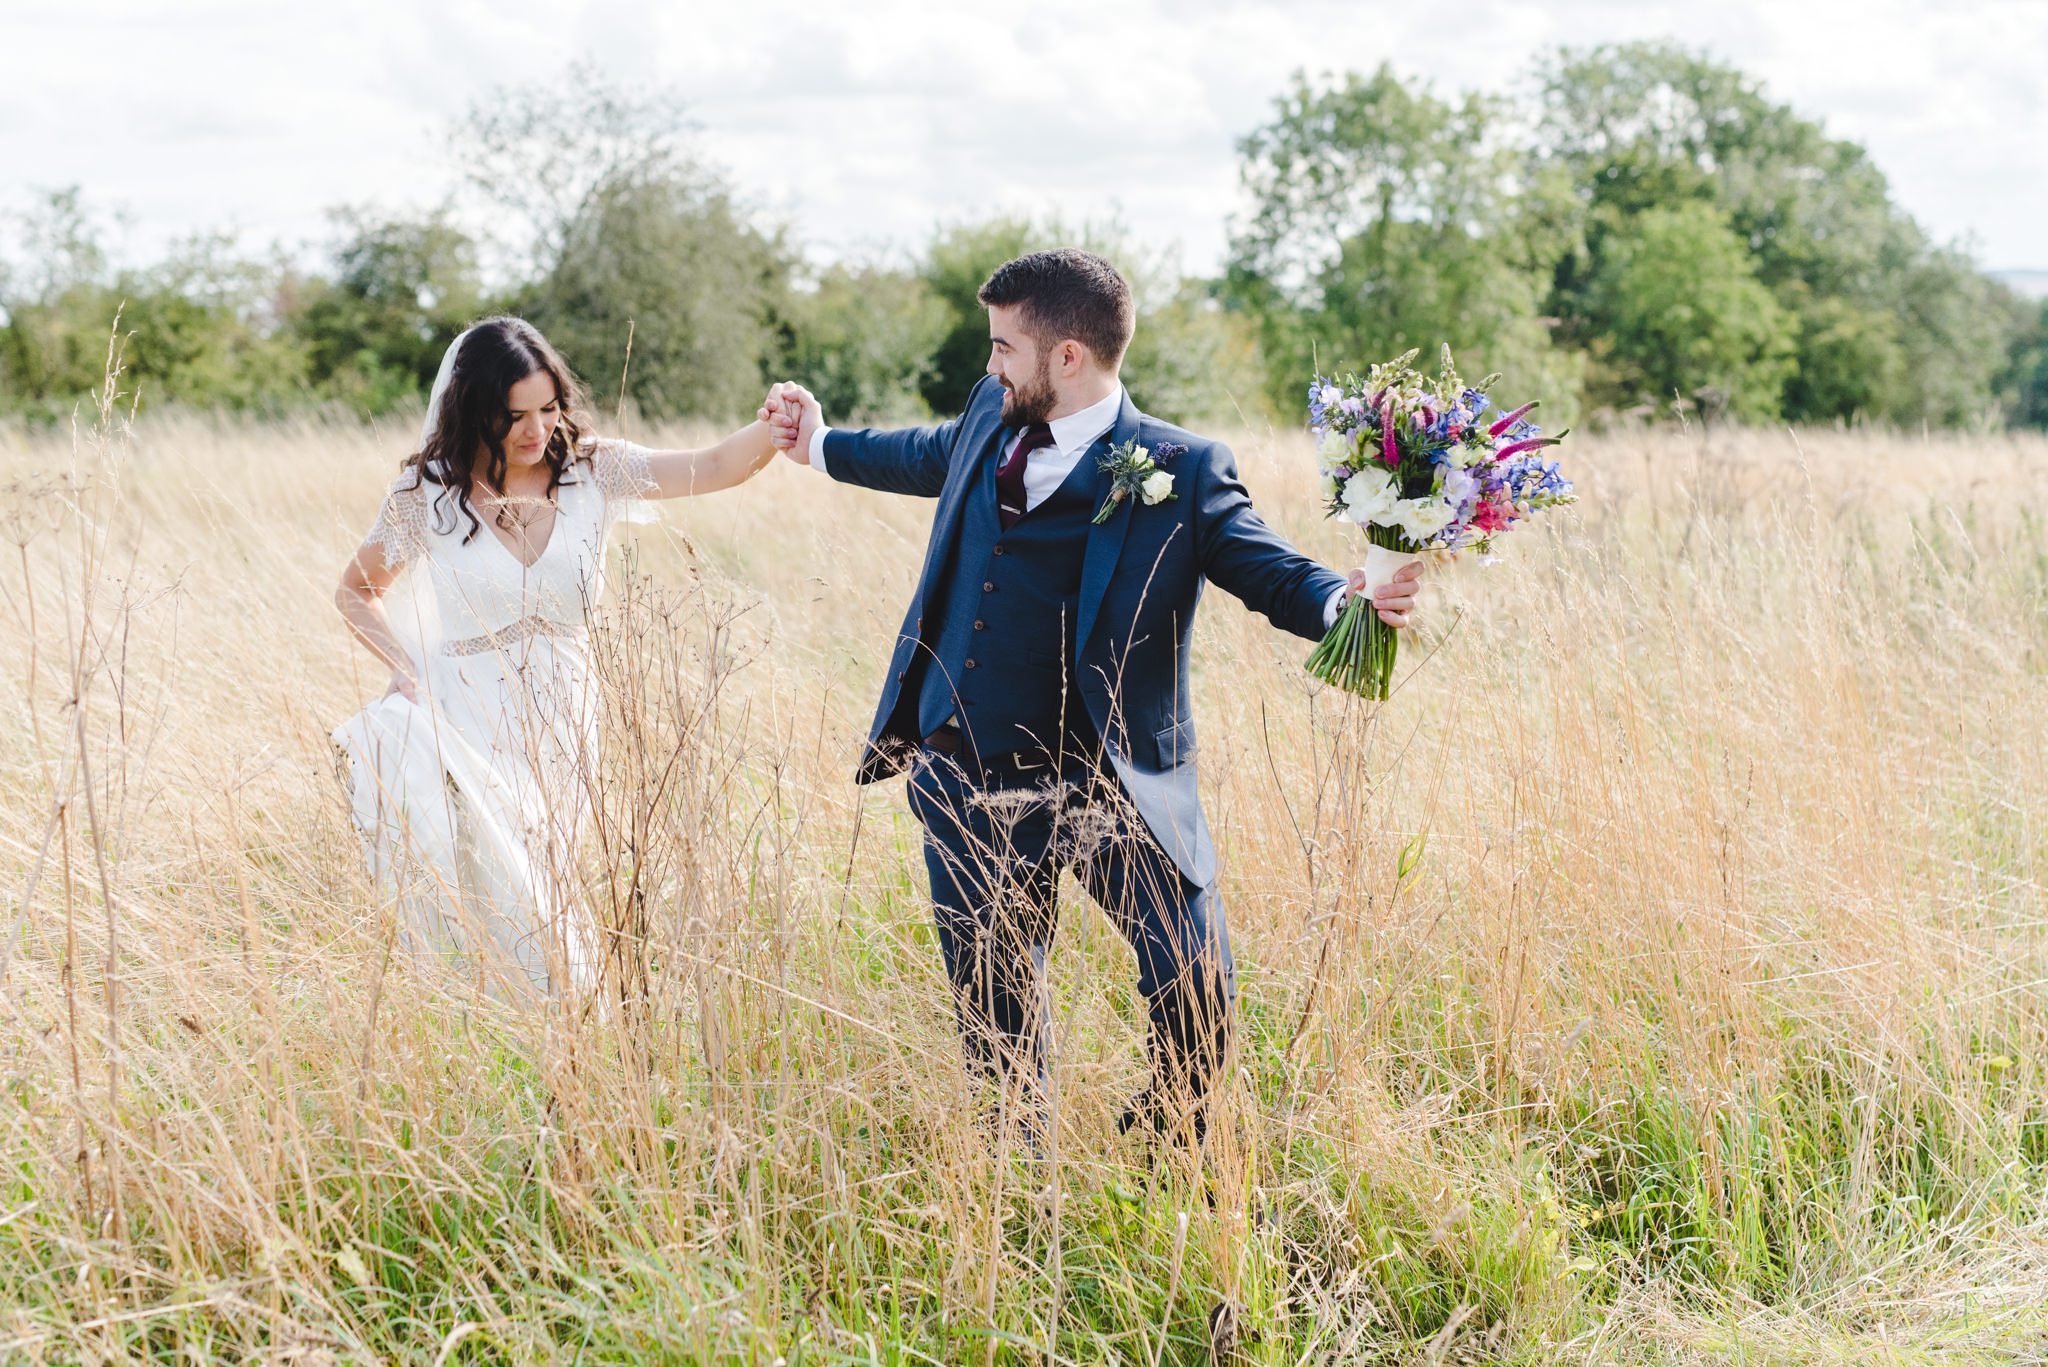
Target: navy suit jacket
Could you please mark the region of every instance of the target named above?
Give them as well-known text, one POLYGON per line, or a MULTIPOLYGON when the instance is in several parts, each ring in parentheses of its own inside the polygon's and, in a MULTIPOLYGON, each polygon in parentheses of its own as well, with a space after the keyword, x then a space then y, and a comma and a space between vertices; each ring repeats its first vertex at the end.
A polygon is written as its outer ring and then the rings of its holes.
MULTIPOLYGON (((1119 781, 1160 846, 1190 881, 1205 888, 1215 877, 1215 855, 1199 800, 1188 673, 1189 644, 1195 608, 1205 582, 1214 582, 1283 628, 1314 641, 1325 635, 1325 606, 1346 581, 1279 538, 1255 512, 1228 447, 1140 413, 1126 393, 1112 429, 1081 458, 1095 481, 1095 506, 1109 493, 1110 480, 1095 468, 1099 456, 1129 439, 1155 451, 1163 443, 1187 448, 1160 466, 1173 476, 1175 498, 1148 506, 1126 497, 1103 525, 1090 527, 1083 560, 1074 654, 1068 667, 1119 781)), ((938 426, 890 431, 832 429, 823 444, 826 470, 838 480, 880 490, 939 499, 919 582, 904 616, 859 772, 859 782, 874 782, 904 769, 919 737, 889 734, 927 613, 959 554, 963 511, 984 462, 1000 460, 1002 386, 990 376, 977 384, 962 415, 938 426)))

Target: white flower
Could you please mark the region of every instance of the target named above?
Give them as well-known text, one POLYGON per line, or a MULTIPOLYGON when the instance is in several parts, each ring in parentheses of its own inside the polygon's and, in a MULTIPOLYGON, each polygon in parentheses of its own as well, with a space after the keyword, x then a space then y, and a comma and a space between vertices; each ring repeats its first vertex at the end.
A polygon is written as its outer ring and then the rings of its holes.
POLYGON ((1338 516, 1357 525, 1379 522, 1384 526, 1384 519, 1396 507, 1398 492, 1391 472, 1381 466, 1368 466, 1352 474, 1344 485, 1343 495, 1344 509, 1338 516))
POLYGON ((1398 501, 1392 510, 1391 523, 1401 528, 1411 542, 1420 545, 1440 531, 1452 521, 1454 514, 1452 509, 1440 500, 1432 497, 1398 501))
POLYGON ((1446 467, 1440 477, 1439 494, 1443 501, 1453 509, 1461 509, 1477 494, 1479 480, 1462 469, 1446 467))
POLYGON ((1316 429, 1316 456, 1322 465, 1350 465, 1361 449, 1361 445, 1367 438, 1365 431, 1357 428, 1347 431, 1339 430, 1333 426, 1316 429))
POLYGON ((1172 496, 1173 474, 1163 471, 1156 471, 1144 479, 1140 487, 1140 494, 1143 501, 1147 506, 1155 505, 1172 496))

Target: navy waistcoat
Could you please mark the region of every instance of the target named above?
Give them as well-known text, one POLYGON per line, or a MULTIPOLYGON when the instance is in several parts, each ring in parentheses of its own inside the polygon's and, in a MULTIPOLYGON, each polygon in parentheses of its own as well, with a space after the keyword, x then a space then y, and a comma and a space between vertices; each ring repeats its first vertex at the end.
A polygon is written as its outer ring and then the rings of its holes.
MULTIPOLYGON (((927 604, 921 678, 914 680, 919 733, 928 735, 953 716, 978 754, 985 758, 1031 748, 1052 749, 1084 739, 1091 730, 1071 673, 1083 560, 1100 480, 1091 448, 1057 489, 1005 531, 1000 523, 994 474, 998 460, 987 460, 968 502, 959 554, 938 604, 927 604)), ((997 450, 1005 450, 1015 438, 1007 432, 997 450)))

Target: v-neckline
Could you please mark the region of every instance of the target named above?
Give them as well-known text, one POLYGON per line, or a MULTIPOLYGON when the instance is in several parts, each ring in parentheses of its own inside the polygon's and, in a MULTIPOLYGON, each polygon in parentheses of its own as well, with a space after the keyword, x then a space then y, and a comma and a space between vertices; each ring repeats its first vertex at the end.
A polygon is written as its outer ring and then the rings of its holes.
POLYGON ((515 550, 499 532, 495 514, 485 520, 485 531, 505 554, 509 560, 523 572, 530 571, 543 560, 554 543, 562 514, 562 504, 559 495, 553 502, 553 512, 547 536, 531 561, 523 561, 515 550))

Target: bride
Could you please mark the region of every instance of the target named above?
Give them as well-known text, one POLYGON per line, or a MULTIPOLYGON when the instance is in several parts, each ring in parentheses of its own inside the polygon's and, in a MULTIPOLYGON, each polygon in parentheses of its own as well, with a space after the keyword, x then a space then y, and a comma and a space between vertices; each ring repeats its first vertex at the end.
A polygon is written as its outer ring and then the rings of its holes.
POLYGON ((471 327, 449 346, 431 393, 419 449, 406 460, 367 536, 344 571, 336 601, 353 632, 392 673, 387 694, 335 730, 355 821, 380 890, 398 901, 403 946, 480 978, 495 996, 586 990, 596 981, 600 950, 596 927, 569 892, 574 853, 595 771, 597 718, 587 647, 587 613, 602 594, 608 534, 638 500, 706 493, 741 484, 775 455, 769 426, 758 421, 703 450, 653 450, 586 432, 581 391, 560 357, 534 327, 517 318, 495 316, 471 327))

